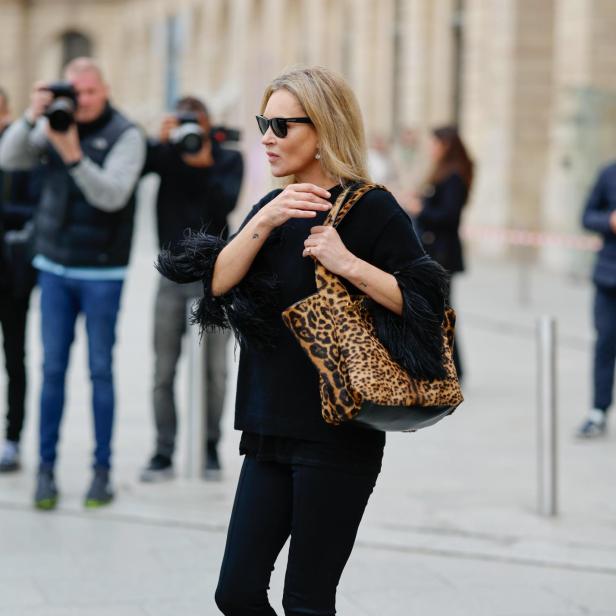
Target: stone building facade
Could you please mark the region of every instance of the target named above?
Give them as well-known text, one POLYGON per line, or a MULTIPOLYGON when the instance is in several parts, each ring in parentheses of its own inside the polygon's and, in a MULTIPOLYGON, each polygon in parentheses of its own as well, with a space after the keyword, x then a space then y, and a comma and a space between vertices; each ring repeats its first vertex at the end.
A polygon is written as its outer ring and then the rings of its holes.
POLYGON ((116 103, 149 128, 154 128, 162 111, 180 94, 193 93, 207 100, 216 120, 242 128, 250 167, 244 200, 253 201, 266 181, 267 171, 258 151, 258 138, 254 118, 265 83, 291 64, 323 64, 344 73, 354 87, 363 110, 369 134, 380 134, 395 143, 407 127, 421 132, 436 124, 458 122, 479 170, 466 218, 467 224, 579 232, 579 214, 586 191, 600 164, 616 156, 616 8, 614 0, 0 0, 0 82, 10 93, 17 111, 26 104, 32 80, 57 78, 66 59, 88 50, 101 62, 110 83, 116 103))

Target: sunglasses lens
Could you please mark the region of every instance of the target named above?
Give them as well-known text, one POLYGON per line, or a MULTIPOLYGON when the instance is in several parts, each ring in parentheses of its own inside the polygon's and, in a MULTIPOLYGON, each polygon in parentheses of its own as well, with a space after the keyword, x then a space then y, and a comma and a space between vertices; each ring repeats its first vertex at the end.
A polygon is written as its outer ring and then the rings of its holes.
POLYGON ((281 118, 273 118, 271 121, 272 129, 274 133, 277 137, 282 138, 286 137, 287 133, 287 124, 285 119, 281 118))
POLYGON ((265 117, 261 116, 256 116, 256 117, 261 134, 265 134, 268 128, 269 123, 267 119, 265 117))

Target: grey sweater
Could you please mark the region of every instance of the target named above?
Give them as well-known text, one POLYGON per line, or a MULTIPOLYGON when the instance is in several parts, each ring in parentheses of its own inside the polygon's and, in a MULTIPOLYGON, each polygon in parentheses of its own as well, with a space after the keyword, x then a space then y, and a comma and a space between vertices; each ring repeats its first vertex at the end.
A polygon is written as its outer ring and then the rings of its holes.
MULTIPOLYGON (((70 173, 77 185, 91 205, 103 211, 110 212, 119 210, 125 206, 138 180, 145 161, 146 149, 145 138, 137 128, 133 127, 125 131, 114 145, 101 167, 85 156, 78 165, 71 169, 70 173)), ((34 128, 23 118, 10 125, 0 140, 0 168, 10 171, 29 169, 36 165, 47 146, 45 131, 46 118, 40 118, 34 128)))

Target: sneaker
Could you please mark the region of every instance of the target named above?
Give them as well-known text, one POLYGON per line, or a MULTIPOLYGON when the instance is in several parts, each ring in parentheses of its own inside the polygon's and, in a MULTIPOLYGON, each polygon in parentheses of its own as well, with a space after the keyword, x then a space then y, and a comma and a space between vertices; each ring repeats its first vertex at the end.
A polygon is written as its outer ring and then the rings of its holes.
POLYGON ((142 471, 140 475, 140 481, 148 483, 153 483, 167 481, 173 479, 175 475, 172 462, 170 458, 161 454, 155 454, 150 460, 147 466, 142 471))
POLYGON ((55 482, 53 470, 45 468, 41 468, 38 473, 36 490, 34 499, 35 507, 41 510, 50 510, 55 509, 58 499, 58 491, 55 482))
POLYGON ((19 449, 19 444, 15 442, 7 440, 4 445, 0 459, 0 473, 5 473, 17 471, 20 469, 19 449))
POLYGON ((576 432, 576 437, 583 439, 589 439, 603 436, 606 432, 607 428, 606 413, 597 409, 592 409, 587 418, 576 432))
POLYGON ((220 480, 222 476, 222 472, 217 450, 217 443, 209 441, 207 445, 205 466, 202 475, 203 479, 210 480, 220 480))
POLYGON ((94 469, 94 475, 87 493, 85 497, 84 506, 87 508, 97 508, 109 504, 113 499, 114 495, 110 485, 110 473, 108 469, 100 467, 94 469))

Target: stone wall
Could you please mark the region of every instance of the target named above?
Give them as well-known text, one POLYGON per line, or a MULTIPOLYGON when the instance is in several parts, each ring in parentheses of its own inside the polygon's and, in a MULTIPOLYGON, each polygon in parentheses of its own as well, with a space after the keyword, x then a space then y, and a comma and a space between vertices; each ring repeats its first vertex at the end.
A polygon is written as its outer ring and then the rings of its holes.
MULTIPOLYGON (((175 40, 177 94, 193 93, 206 99, 216 119, 243 129, 243 145, 250 165, 245 193, 250 202, 268 181, 254 120, 264 86, 275 75, 293 63, 321 63, 345 74, 360 100, 369 135, 379 135, 394 142, 406 127, 425 135, 428 127, 460 118, 463 134, 477 163, 477 177, 465 221, 472 224, 579 231, 579 209, 595 169, 616 152, 616 3, 611 0, 26 0, 0 0, 0 65, 2 85, 8 89, 18 112, 26 105, 32 80, 57 78, 61 68, 62 34, 73 30, 88 36, 110 82, 115 102, 151 130, 155 130, 170 94, 168 58, 170 43, 175 40), (454 24, 462 7, 461 108, 454 109, 455 69, 454 24)), ((400 188, 407 188, 421 176, 421 155, 406 166, 400 188)))

